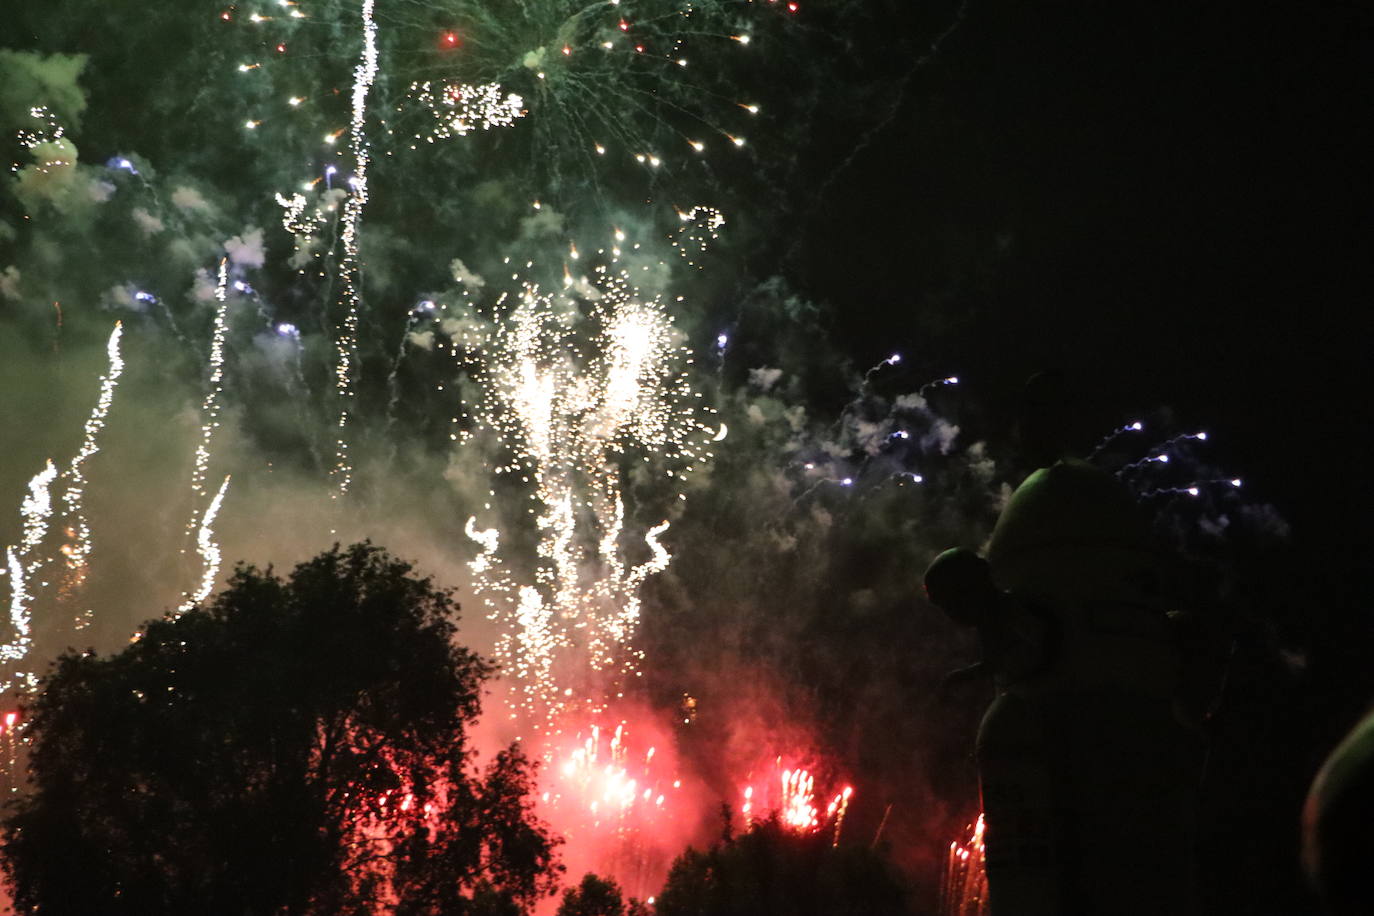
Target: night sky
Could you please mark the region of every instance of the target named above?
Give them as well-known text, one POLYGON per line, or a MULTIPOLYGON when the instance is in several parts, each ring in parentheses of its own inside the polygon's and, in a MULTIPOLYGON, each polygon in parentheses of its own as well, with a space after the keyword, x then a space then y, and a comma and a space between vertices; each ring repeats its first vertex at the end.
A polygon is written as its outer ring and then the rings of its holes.
MULTIPOLYGON (((1356 571, 1368 564, 1369 481, 1355 445, 1370 420, 1368 334, 1361 331, 1369 288, 1370 196, 1370 13, 1358 4, 1179 5, 1062 3, 1030 5, 996 1, 968 3, 963 21, 913 78, 893 120, 829 187, 796 260, 809 288, 837 303, 836 331, 873 353, 894 345, 938 372, 961 372, 979 396, 1010 411, 1021 381, 1042 368, 1063 368, 1081 395, 1089 433, 1156 405, 1172 406, 1182 423, 1213 431, 1223 463, 1246 476, 1294 522, 1303 561, 1322 570, 1303 584, 1352 612, 1369 592, 1356 571)), ((858 46, 870 54, 888 43, 876 33, 858 46)), ((902 60, 922 50, 912 41, 902 60)))

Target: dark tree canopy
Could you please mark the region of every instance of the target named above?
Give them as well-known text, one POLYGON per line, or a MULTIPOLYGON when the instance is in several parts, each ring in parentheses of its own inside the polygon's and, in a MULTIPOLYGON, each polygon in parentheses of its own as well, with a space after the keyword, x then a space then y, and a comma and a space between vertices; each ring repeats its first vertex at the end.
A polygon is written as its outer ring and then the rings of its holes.
POLYGON ((565 889, 556 916, 648 916, 649 911, 643 904, 633 898, 626 902, 618 885, 614 880, 587 873, 577 886, 565 889))
POLYGON ((287 578, 242 566, 209 606, 147 624, 141 638, 116 655, 66 654, 56 663, 30 713, 30 791, 14 805, 5 825, 6 864, 18 906, 53 914, 346 914, 350 913, 447 914, 518 912, 553 889, 552 838, 531 813, 532 765, 513 746, 478 771, 463 732, 479 713, 479 689, 491 666, 454 642, 456 606, 449 596, 374 545, 331 549, 300 566, 287 578))
POLYGON ((831 837, 822 831, 798 835, 775 818, 756 824, 743 833, 727 837, 704 852, 689 848, 673 865, 664 888, 656 901, 655 916, 850 916, 900 916, 909 912, 904 884, 890 864, 866 846, 832 846, 831 837))

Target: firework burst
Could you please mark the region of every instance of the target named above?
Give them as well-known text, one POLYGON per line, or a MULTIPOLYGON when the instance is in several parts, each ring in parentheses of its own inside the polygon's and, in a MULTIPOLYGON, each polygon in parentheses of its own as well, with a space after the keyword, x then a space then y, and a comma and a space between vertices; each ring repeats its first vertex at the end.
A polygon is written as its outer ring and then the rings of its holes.
MULTIPOLYGON (((482 549, 470 568, 495 618, 507 624, 497 657, 520 677, 523 712, 550 727, 564 709, 577 704, 597 711, 639 675, 640 650, 634 645, 640 606, 639 589, 645 578, 667 567, 670 557, 660 540, 669 521, 652 524, 635 539, 626 518, 624 475, 630 472, 658 474, 680 500, 685 478, 709 455, 702 408, 686 376, 691 361, 660 298, 641 293, 613 252, 601 251, 608 259, 582 278, 567 274, 560 290, 549 292, 527 279, 514 295, 501 296, 492 332, 480 345, 480 377, 485 394, 470 435, 495 434, 506 457, 496 472, 526 488, 538 546, 534 581, 520 583, 502 552, 499 532, 470 519, 467 532, 482 549)), ((459 346, 454 353, 469 360, 479 354, 459 346)))

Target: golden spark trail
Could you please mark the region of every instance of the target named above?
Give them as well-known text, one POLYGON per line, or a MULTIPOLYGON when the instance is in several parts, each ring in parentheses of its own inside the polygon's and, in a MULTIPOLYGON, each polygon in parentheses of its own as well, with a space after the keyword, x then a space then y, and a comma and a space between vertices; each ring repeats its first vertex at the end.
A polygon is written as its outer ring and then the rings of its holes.
POLYGON ((335 386, 341 399, 336 436, 336 460, 332 472, 336 485, 335 498, 346 494, 351 484, 353 467, 348 453, 347 426, 351 415, 360 307, 360 264, 357 239, 359 224, 368 199, 368 178, 369 152, 365 132, 367 98, 378 70, 377 27, 373 17, 375 0, 363 0, 361 12, 364 44, 361 60, 355 68, 350 129, 350 149, 354 158, 354 175, 348 180, 352 192, 344 204, 342 238, 344 251, 341 266, 343 320, 336 342, 335 386))
POLYGON ((59 473, 50 458, 46 463, 44 470, 31 479, 28 486, 29 494, 21 503, 21 515, 23 519, 23 536, 21 541, 20 556, 24 557, 33 552, 41 543, 45 536, 52 507, 50 488, 59 473))
POLYGON ((177 614, 184 613, 205 600, 212 590, 219 571, 222 558, 219 544, 214 540, 213 525, 219 511, 230 481, 230 476, 226 475, 219 489, 207 507, 201 521, 197 535, 197 548, 203 562, 202 578, 198 589, 193 593, 186 593, 183 602, 178 608, 177 614))
POLYGON ((228 275, 227 258, 222 258, 219 266, 215 297, 217 304, 214 320, 209 362, 210 372, 208 389, 201 406, 201 435, 195 452, 191 482, 191 490, 196 503, 186 529, 188 536, 199 527, 201 511, 199 504, 206 494, 205 485, 212 441, 215 432, 219 427, 220 399, 223 383, 224 343, 227 330, 227 293, 228 275))
MULTIPOLYGON (((108 371, 100 379, 101 386, 97 402, 86 422, 82 446, 63 475, 67 482, 63 500, 71 542, 63 547, 67 575, 61 591, 66 595, 70 595, 85 582, 92 547, 90 527, 84 513, 84 497, 86 482, 83 469, 86 460, 99 451, 98 437, 104 427, 124 365, 120 350, 123 323, 117 321, 107 343, 108 371)), ((78 618, 78 627, 88 616, 78 618)))
MULTIPOLYGON (((29 495, 22 501, 23 534, 18 552, 12 547, 6 548, 6 569, 10 578, 11 595, 9 613, 14 636, 11 642, 0 645, 0 662, 11 663, 22 661, 28 655, 32 644, 30 603, 33 597, 28 588, 28 583, 47 561, 40 556, 31 561, 27 559, 42 543, 46 536, 52 509, 50 486, 58 476, 53 462, 48 459, 43 470, 33 477, 28 484, 29 495)), ((14 671, 12 676, 0 681, 0 692, 8 691, 18 683, 31 688, 37 681, 32 672, 14 671)))
MULTIPOLYGON (((6 551, 6 561, 11 585, 10 620, 15 635, 13 641, 0 646, 0 660, 7 662, 22 661, 28 654, 31 644, 30 617, 28 609, 29 595, 27 591, 24 566, 11 546, 6 551)), ((7 691, 19 680, 30 686, 33 681, 33 674, 16 672, 13 677, 0 683, 0 690, 7 691)))

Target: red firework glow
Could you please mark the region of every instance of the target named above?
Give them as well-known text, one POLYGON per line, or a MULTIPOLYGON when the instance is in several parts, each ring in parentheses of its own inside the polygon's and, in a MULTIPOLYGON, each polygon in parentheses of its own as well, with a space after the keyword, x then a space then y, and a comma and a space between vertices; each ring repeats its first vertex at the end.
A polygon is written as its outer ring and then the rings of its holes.
MULTIPOLYGON (((702 849, 719 833, 719 793, 707 788, 705 779, 680 767, 677 751, 678 734, 651 710, 620 707, 611 715, 584 718, 547 736, 538 814, 566 841, 560 851, 571 883, 587 872, 614 878, 628 895, 644 899, 659 892, 673 860, 691 844, 702 849)), ((744 801, 738 809, 745 828, 776 814, 782 824, 799 833, 822 833, 837 844, 854 788, 842 783, 832 793, 817 794, 817 780, 811 769, 787 762, 814 758, 799 754, 766 758, 768 763, 740 768, 749 776, 729 781, 740 788, 744 801)))
POLYGON ((981 812, 975 823, 968 827, 968 838, 964 841, 956 840, 951 842, 949 847, 942 891, 941 913, 945 916, 986 916, 988 909, 988 894, 984 840, 985 822, 981 812))
POLYGON ((672 732, 657 727, 651 712, 620 710, 621 714, 565 727, 548 737, 539 814, 566 841, 560 852, 572 882, 588 871, 615 878, 629 894, 642 899, 658 891, 672 861, 696 836, 704 796, 695 782, 687 783, 679 773, 672 732))
POLYGON ((543 801, 550 806, 568 805, 580 808, 594 830, 606 830, 623 833, 638 828, 661 815, 669 795, 678 795, 682 780, 656 771, 654 763, 658 747, 650 745, 646 750, 632 749, 628 723, 622 720, 606 733, 595 723, 576 734, 575 745, 561 753, 555 752, 553 779, 555 787, 543 793, 543 801))
POLYGON ((849 803, 854 791, 852 786, 845 785, 828 803, 823 816, 816 802, 814 775, 805 768, 783 767, 783 757, 777 756, 773 762, 777 777, 765 784, 777 788, 776 795, 756 791, 755 785, 747 784, 742 791, 743 801, 740 810, 747 825, 776 812, 784 825, 799 833, 816 832, 829 828, 833 831, 832 845, 838 845, 840 834, 849 803))

